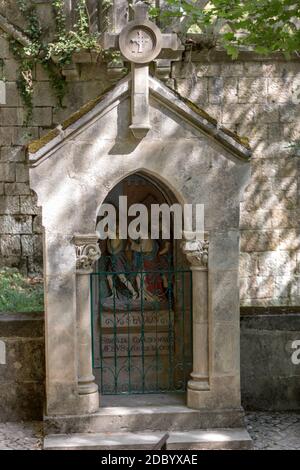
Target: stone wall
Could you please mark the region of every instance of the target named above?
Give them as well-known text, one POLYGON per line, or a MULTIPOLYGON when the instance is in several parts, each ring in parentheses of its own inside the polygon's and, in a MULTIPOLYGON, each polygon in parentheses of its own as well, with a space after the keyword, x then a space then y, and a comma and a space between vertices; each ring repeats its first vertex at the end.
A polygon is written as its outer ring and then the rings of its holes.
POLYGON ((241 305, 299 305, 300 297, 300 270, 299 179, 299 160, 292 149, 288 148, 291 142, 300 139, 300 61, 285 62, 281 57, 268 60, 252 54, 242 54, 237 62, 232 62, 221 53, 210 54, 210 62, 204 54, 193 53, 190 58, 191 62, 174 64, 172 73, 174 85, 179 92, 202 106, 222 124, 250 139, 253 155, 251 166, 252 177, 241 206, 241 256, 240 260, 241 284, 241 305))
POLYGON ((8 314, 0 313, 0 421, 9 421, 35 419, 40 419, 43 413, 44 395, 44 377, 45 373, 44 356, 44 344, 43 321, 42 315, 36 313, 32 314, 27 313, 23 314, 8 314))
MULTIPOLYGON (((49 77, 41 66, 37 65, 34 76, 33 117, 30 127, 23 127, 25 111, 17 87, 17 65, 9 49, 8 43, 0 29, 0 79, 5 78, 6 98, 6 104, 0 105, 0 269, 5 266, 16 267, 26 274, 33 274, 42 272, 42 236, 41 213, 37 205, 35 194, 29 189, 29 170, 26 160, 26 154, 25 143, 38 138, 88 101, 96 97, 111 85, 106 76, 105 68, 98 64, 82 64, 78 67, 80 79, 69 82, 68 93, 61 109, 58 105, 49 81, 49 77), (1 73, 1 58, 3 62, 1 73)), ((89 61, 90 57, 88 53, 83 59, 89 61)))
MULTIPOLYGON (((247 189, 241 208, 241 299, 242 305, 300 305, 300 265, 299 188, 299 160, 289 145, 292 141, 300 138, 300 61, 285 61, 280 55, 268 60, 250 53, 241 55, 238 61, 233 62, 222 52, 208 54, 194 52, 186 55, 182 62, 174 62, 168 84, 206 110, 223 125, 249 137, 253 152, 251 182, 247 189)), ((111 86, 105 65, 96 63, 85 55, 78 59, 77 67, 68 76, 69 91, 64 101, 64 108, 58 108, 47 76, 41 67, 37 66, 35 71, 33 120, 29 128, 22 128, 24 112, 16 84, 17 66, 10 52, 4 34, 0 38, 0 56, 3 60, 2 75, 6 81, 7 102, 0 107, 0 266, 14 266, 27 273, 37 273, 42 266, 41 217, 35 197, 28 184, 28 169, 25 157, 24 143, 43 135, 47 130, 60 122, 87 101, 95 97, 111 86)))
POLYGON ((300 340, 300 312, 288 313, 277 307, 279 313, 273 314, 256 315, 256 312, 246 307, 244 310, 248 315, 241 315, 241 384, 242 404, 246 410, 300 410, 300 364, 293 364, 292 356, 295 351, 292 345, 294 341, 300 340))

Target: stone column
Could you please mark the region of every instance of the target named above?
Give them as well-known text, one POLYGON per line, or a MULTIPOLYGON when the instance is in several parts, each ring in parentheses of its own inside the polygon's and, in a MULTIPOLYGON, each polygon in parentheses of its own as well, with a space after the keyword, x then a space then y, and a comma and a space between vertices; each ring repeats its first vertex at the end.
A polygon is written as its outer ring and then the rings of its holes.
POLYGON ((208 241, 194 239, 192 240, 185 240, 182 245, 183 251, 187 258, 191 266, 193 287, 193 299, 192 301, 193 309, 193 371, 191 374, 191 379, 188 383, 187 398, 187 403, 190 408, 199 408, 199 393, 210 389, 209 380, 209 352, 208 329, 208 241))
POLYGON ((92 369, 92 349, 91 326, 91 310, 90 287, 90 275, 94 262, 99 259, 101 254, 99 246, 97 242, 97 235, 91 234, 83 235, 77 234, 73 237, 76 248, 76 303, 77 325, 77 353, 78 375, 78 391, 80 398, 81 413, 91 413, 97 411, 99 407, 99 398, 98 387, 94 380, 95 379, 92 369))

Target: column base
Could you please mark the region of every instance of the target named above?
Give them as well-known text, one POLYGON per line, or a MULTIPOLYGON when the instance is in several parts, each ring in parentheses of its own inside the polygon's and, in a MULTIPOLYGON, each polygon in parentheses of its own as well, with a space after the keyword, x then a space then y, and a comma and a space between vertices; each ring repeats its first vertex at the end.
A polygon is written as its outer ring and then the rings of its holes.
POLYGON ((91 376, 83 377, 79 377, 78 384, 78 392, 80 395, 84 395, 93 393, 97 391, 98 391, 98 385, 94 382, 95 378, 92 374, 91 376))
POLYGON ((197 391, 197 390, 201 391, 206 390, 210 390, 210 386, 209 382, 207 378, 196 378, 194 375, 192 379, 188 381, 188 389, 194 390, 197 391))
POLYGON ((80 410, 79 413, 82 414, 91 414, 96 412, 99 410, 100 404, 98 388, 97 386, 97 390, 92 393, 81 395, 79 395, 79 406, 80 410))
POLYGON ((187 406, 190 408, 195 409, 199 409, 197 410, 203 409, 203 393, 209 393, 209 388, 200 390, 191 389, 188 383, 187 396, 187 406))

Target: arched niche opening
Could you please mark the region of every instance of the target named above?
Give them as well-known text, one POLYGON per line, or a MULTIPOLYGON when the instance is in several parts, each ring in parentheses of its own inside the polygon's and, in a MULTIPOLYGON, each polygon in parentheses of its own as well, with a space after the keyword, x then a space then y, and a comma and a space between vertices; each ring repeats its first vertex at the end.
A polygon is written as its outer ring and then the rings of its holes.
MULTIPOLYGON (((138 172, 125 177, 110 191, 103 203, 112 205, 116 210, 116 238, 100 240, 101 257, 98 261, 92 276, 93 348, 93 363, 94 373, 101 395, 164 393, 185 393, 187 383, 192 367, 192 281, 191 272, 182 252, 180 239, 174 239, 174 213, 170 212, 170 232, 168 237, 163 229, 168 220, 159 216, 158 238, 151 238, 151 209, 154 204, 170 206, 179 202, 173 192, 156 178, 143 172, 138 172), (129 233, 127 238, 120 239, 119 216, 120 197, 127 196, 127 209, 134 204, 142 204, 147 208, 149 230, 147 239, 132 239, 129 233)), ((103 218, 103 213, 97 217, 97 226, 103 218)), ((128 226, 135 217, 131 215, 128 219, 128 226)))

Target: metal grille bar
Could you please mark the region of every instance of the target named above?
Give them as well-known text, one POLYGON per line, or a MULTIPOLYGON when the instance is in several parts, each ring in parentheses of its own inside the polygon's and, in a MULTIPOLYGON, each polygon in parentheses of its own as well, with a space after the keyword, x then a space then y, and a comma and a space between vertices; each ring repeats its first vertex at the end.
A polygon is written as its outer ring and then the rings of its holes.
POLYGON ((192 277, 190 269, 167 268, 169 269, 147 270, 101 271, 91 274, 91 280, 92 350, 94 372, 102 394, 168 393, 173 392, 184 392, 192 365, 192 277))

